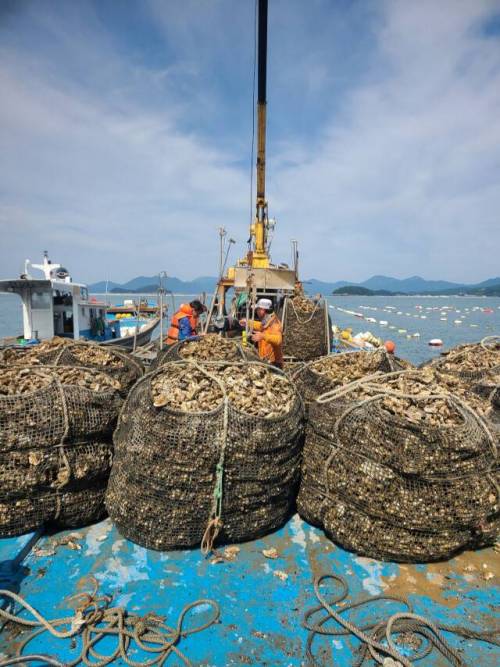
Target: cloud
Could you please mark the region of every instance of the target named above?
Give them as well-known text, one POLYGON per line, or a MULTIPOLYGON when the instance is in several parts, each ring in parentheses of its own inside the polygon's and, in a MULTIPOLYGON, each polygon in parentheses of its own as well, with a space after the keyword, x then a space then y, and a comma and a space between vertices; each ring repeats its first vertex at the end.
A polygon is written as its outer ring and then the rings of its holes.
MULTIPOLYGON (((117 281, 162 270, 185 278, 216 273, 218 225, 224 224, 244 252, 249 216, 249 166, 253 56, 253 3, 203 2, 167 3, 151 0, 147 3, 129 3, 128 12, 112 14, 112 5, 85 3, 25 3, 0 23, 0 154, 0 225, 3 272, 17 274, 25 257, 38 258, 44 248, 70 268, 76 278, 91 281, 107 277, 117 281)), ((404 277, 415 273, 461 281, 476 281, 498 274, 500 188, 500 41, 494 25, 496 2, 444 0, 419 2, 341 3, 273 0, 270 4, 269 120, 268 192, 271 214, 279 218, 272 254, 278 261, 289 259, 289 238, 299 239, 304 277, 361 280, 376 272, 404 277)))

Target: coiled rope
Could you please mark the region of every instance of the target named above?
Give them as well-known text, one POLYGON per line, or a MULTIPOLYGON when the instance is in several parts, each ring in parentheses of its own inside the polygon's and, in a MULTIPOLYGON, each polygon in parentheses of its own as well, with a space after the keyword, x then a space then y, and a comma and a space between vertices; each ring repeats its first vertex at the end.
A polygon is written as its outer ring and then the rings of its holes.
POLYGON ((303 617, 302 626, 310 632, 306 644, 306 657, 310 666, 321 665, 314 656, 312 648, 315 637, 319 634, 334 637, 355 637, 361 641, 360 654, 355 659, 352 667, 360 667, 369 656, 382 666, 391 665, 395 667, 412 667, 414 662, 428 656, 435 648, 450 663, 455 667, 467 667, 459 652, 450 646, 442 635, 442 631, 449 632, 464 638, 478 640, 500 646, 500 628, 478 632, 470 628, 436 623, 414 612, 408 600, 402 597, 387 595, 375 596, 346 604, 345 599, 350 595, 347 581, 340 574, 332 573, 317 576, 314 581, 314 591, 319 604, 307 610, 303 617), (381 600, 399 603, 405 607, 405 611, 393 614, 384 619, 377 619, 358 626, 343 616, 347 611, 367 606, 381 600), (410 659, 401 653, 394 642, 394 635, 400 635, 402 644, 408 633, 415 635, 421 644, 410 659), (340 590, 328 601, 319 589, 326 580, 332 580, 340 585, 340 590), (324 614, 314 621, 313 617, 319 614, 323 610, 324 614), (334 609, 335 605, 341 608, 334 609))
POLYGON ((122 607, 110 607, 111 598, 107 596, 97 596, 98 586, 94 579, 94 590, 90 593, 81 593, 71 597, 81 600, 74 616, 48 620, 22 597, 9 590, 0 590, 0 597, 6 597, 18 604, 32 615, 35 620, 20 617, 0 608, 0 618, 22 626, 35 629, 24 640, 17 644, 17 656, 0 661, 0 667, 38 660, 50 665, 70 667, 75 667, 82 663, 96 667, 104 667, 113 663, 120 658, 130 667, 151 667, 163 664, 173 654, 189 667, 193 664, 177 646, 180 640, 206 629, 219 621, 220 611, 218 603, 210 599, 199 599, 184 606, 179 615, 175 626, 166 625, 164 617, 151 613, 141 616, 129 613, 122 607), (32 639, 46 632, 58 639, 72 639, 81 636, 81 646, 80 653, 70 661, 60 662, 51 656, 23 655, 23 651, 32 639), (212 610, 211 616, 205 623, 189 628, 183 626, 190 611, 208 605, 212 610), (101 639, 112 636, 116 638, 117 646, 111 654, 103 655, 96 651, 95 646, 101 639), (152 654, 151 658, 141 661, 134 660, 129 656, 133 649, 152 654))

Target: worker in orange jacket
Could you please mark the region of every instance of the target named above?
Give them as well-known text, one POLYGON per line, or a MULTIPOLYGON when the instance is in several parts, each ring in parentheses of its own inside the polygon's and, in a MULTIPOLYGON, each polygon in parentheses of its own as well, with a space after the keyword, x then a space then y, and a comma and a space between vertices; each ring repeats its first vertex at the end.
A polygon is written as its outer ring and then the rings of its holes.
POLYGON ((188 304, 182 304, 177 312, 173 315, 169 329, 165 341, 167 345, 171 345, 183 340, 190 338, 197 335, 198 324, 200 315, 208 309, 198 300, 194 300, 188 304))
MULTIPOLYGON (((255 312, 257 320, 252 320, 248 322, 250 328, 254 332, 251 337, 252 341, 258 344, 258 355, 263 361, 267 361, 278 368, 283 368, 283 353, 282 346, 283 338, 281 322, 272 310, 272 302, 270 299, 262 298, 257 301, 255 312)), ((241 319, 240 324, 246 327, 246 319, 241 319)))

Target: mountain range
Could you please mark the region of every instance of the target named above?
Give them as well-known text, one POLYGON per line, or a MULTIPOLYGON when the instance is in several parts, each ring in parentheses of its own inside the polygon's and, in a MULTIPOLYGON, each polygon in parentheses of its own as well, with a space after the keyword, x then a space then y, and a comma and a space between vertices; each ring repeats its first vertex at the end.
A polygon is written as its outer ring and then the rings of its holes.
MULTIPOLYGON (((500 277, 492 278, 476 284, 455 283, 443 280, 427 280, 419 276, 414 276, 403 279, 380 275, 376 275, 360 283, 345 281, 328 282, 312 279, 304 281, 305 291, 310 294, 320 293, 329 295, 333 291, 346 286, 354 286, 366 288, 373 291, 384 291, 402 294, 448 294, 471 293, 480 294, 497 293, 500 288, 500 277)), ((204 292, 211 293, 214 289, 217 281, 216 277, 202 276, 189 281, 184 281, 174 277, 168 277, 165 282, 165 288, 174 293, 198 295, 204 292)), ((107 291, 111 293, 156 293, 158 286, 158 275, 153 276, 139 276, 127 282, 122 284, 111 281, 107 282, 107 291)), ((93 293, 104 293, 106 289, 106 280, 89 285, 89 290, 93 293)))

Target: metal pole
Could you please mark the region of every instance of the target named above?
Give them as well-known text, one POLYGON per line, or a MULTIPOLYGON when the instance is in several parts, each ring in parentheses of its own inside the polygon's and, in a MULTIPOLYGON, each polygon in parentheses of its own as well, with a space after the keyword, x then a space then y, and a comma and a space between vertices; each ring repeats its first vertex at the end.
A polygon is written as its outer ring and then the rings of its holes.
POLYGON ((160 343, 159 347, 161 351, 163 347, 163 328, 164 306, 164 302, 163 298, 165 291, 163 281, 164 277, 166 279, 167 275, 165 271, 161 271, 159 274, 159 288, 158 292, 159 298, 160 327, 160 343))

